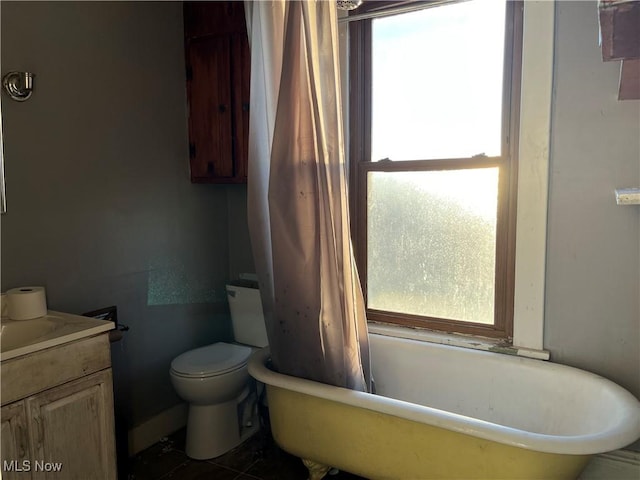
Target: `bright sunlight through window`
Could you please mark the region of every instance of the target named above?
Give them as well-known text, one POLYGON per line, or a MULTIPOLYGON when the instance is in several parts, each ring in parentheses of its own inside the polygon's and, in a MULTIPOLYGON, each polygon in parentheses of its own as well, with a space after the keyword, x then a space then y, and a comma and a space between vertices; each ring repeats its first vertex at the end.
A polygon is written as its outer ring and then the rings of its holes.
POLYGON ((375 19, 372 23, 372 77, 371 162, 386 159, 396 162, 415 160, 442 161, 436 169, 426 166, 410 171, 368 171, 367 176, 367 307, 375 310, 493 325, 495 308, 497 216, 500 167, 484 166, 472 168, 448 167, 446 161, 469 158, 498 157, 502 155, 503 77, 505 26, 505 2, 493 0, 475 0, 375 19))
POLYGON ((476 0, 373 20, 372 57, 372 162, 388 157, 392 160, 408 160, 469 157, 483 153, 489 156, 499 155, 501 143, 502 87, 505 2, 493 0, 476 0))

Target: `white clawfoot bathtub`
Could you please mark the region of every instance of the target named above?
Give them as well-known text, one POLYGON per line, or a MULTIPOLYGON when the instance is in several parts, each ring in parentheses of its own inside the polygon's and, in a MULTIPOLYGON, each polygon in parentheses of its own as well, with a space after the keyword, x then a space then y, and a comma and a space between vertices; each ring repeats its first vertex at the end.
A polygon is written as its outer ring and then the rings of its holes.
POLYGON ((269 353, 267 349, 256 352, 249 363, 249 373, 266 385, 273 438, 285 450, 306 460, 312 480, 321 479, 331 466, 372 479, 420 480, 435 479, 576 479, 592 455, 624 447, 640 437, 640 402, 623 388, 606 379, 581 370, 538 360, 378 335, 370 334, 372 368, 377 394, 358 392, 279 374, 267 368, 269 353))

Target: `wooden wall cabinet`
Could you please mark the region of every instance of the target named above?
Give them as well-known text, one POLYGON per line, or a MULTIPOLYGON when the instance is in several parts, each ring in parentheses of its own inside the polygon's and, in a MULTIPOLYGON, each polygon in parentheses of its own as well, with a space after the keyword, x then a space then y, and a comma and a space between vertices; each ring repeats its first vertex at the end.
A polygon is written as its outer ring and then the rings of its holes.
POLYGON ((2 478, 6 480, 19 479, 116 480, 115 439, 112 382, 108 334, 103 334, 2 362, 1 452, 3 467, 2 478))
POLYGON ((245 183, 247 178, 247 157, 249 110, 250 58, 243 2, 221 1, 217 2, 184 2, 185 51, 187 78, 187 93, 189 112, 189 149, 191 181, 195 183, 245 183))
POLYGON ((640 0, 599 0, 598 5, 602 56, 604 61, 621 61, 621 67, 618 100, 640 100, 640 0))

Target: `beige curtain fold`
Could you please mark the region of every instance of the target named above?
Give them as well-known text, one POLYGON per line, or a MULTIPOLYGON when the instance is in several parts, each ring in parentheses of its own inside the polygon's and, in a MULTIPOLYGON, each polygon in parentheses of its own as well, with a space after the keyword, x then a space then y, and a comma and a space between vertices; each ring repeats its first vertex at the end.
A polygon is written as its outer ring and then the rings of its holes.
POLYGON ((350 238, 343 129, 342 127, 336 2, 316 1, 246 2, 252 59, 248 197, 249 225, 255 261, 261 289, 273 364, 279 372, 356 390, 369 391, 370 378, 368 337, 363 298, 356 270, 350 238))

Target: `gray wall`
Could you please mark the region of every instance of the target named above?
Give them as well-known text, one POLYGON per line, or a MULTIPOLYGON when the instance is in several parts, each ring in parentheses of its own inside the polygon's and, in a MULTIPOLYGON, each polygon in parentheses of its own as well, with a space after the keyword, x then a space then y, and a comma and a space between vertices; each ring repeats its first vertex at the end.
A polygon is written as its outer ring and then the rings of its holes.
POLYGON ((545 325, 545 347, 550 350, 554 361, 580 367, 611 378, 640 398, 640 206, 616 206, 614 188, 640 186, 640 101, 617 101, 620 62, 602 62, 598 39, 597 7, 595 2, 562 2, 556 4, 555 99, 552 116, 552 147, 551 151, 545 325))
POLYGON ((247 218, 247 189, 246 185, 234 185, 228 187, 229 238, 229 274, 231 279, 235 279, 242 273, 255 273, 255 267, 252 254, 247 218))
POLYGON ((35 90, 29 102, 17 103, 2 95, 8 204, 8 213, 2 216, 2 290, 26 284, 45 285, 50 309, 79 313, 115 304, 121 321, 131 327, 124 340, 112 347, 116 392, 130 427, 179 402, 168 379, 170 359, 194 346, 231 338, 224 285, 229 273, 226 187, 189 183, 181 2, 1 2, 2 71, 27 70, 35 73, 35 90))

